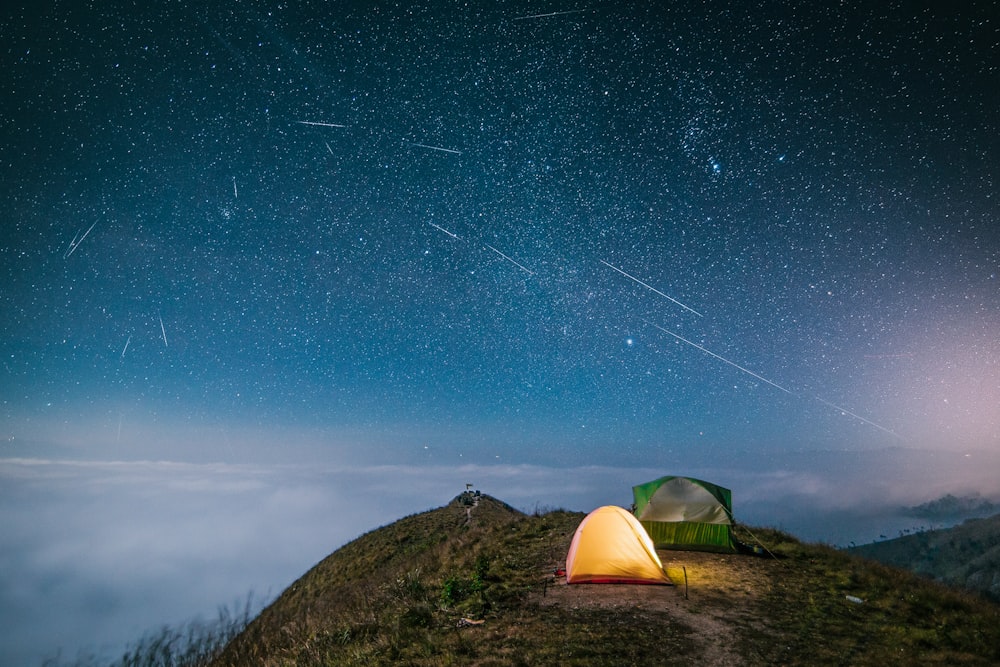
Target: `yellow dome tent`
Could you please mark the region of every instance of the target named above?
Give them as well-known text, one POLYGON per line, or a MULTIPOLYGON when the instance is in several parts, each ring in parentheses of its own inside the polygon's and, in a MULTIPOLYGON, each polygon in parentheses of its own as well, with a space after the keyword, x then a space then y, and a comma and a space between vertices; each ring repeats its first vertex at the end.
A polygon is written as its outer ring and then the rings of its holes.
POLYGON ((634 516, 624 509, 613 506, 605 506, 594 510, 583 519, 573 537, 567 557, 566 574, 568 584, 590 583, 670 584, 652 541, 646 531, 634 516))

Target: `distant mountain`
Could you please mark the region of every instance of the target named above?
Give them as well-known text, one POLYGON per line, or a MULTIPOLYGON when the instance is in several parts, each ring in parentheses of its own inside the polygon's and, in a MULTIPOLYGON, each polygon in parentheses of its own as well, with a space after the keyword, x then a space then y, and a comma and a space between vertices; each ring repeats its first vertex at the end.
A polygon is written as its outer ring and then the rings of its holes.
POLYGON ((855 547, 847 550, 853 554, 912 571, 923 576, 951 585, 971 589, 1000 603, 1000 513, 989 518, 968 520, 960 525, 946 529, 925 531, 893 539, 855 547))
POLYGON ((926 519, 933 522, 954 522, 972 518, 984 518, 1000 512, 1000 505, 992 502, 977 495, 958 497, 948 494, 939 499, 909 508, 905 512, 911 516, 926 519))
POLYGON ((805 544, 771 528, 740 531, 740 540, 766 545, 768 556, 659 551, 673 586, 567 585, 560 573, 573 534, 584 514, 562 510, 526 516, 491 496, 464 493, 446 506, 404 518, 362 536, 331 554, 289 587, 238 635, 212 664, 218 667, 258 665, 597 665, 620 664, 677 665, 954 664, 977 665, 1000 664, 1000 606, 898 569, 855 557, 826 546, 805 544))

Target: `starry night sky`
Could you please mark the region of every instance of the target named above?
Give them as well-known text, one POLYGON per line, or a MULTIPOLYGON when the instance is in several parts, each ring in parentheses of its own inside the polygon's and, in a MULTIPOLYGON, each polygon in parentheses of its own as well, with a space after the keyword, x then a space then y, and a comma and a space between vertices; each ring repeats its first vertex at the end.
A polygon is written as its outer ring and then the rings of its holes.
MULTIPOLYGON (((0 459, 67 460, 436 466, 435 480, 456 465, 639 466, 682 474, 695 460, 715 482, 710 466, 740 461, 779 481, 788 467, 830 477, 852 455, 855 470, 891 478, 868 455, 878 451, 940 471, 940 456, 1000 449, 1000 26, 993 3, 726 3, 252 2, 110 2, 6 3, 0 17, 0 437, 0 459)), ((45 476, 11 463, 4 471, 10 490, 45 476)), ((984 472, 974 456, 969 468, 947 467, 954 479, 984 472)), ((2 516, 29 531, 32 515, 2 516)))
MULTIPOLYGON (((624 461, 699 448, 980 447, 1000 444, 1000 305, 998 207, 998 25, 988 2, 954 11, 930 5, 807 7, 775 2, 765 10, 697 3, 603 5, 587 9, 525 4, 248 3, 212 9, 173 3, 74 3, 6 10, 2 86, 2 299, 3 419, 10 442, 52 443, 87 452, 115 450, 160 456, 241 457, 210 437, 230 425, 275 434, 309 432, 315 445, 376 449, 384 460, 624 461), (184 427, 186 445, 171 442, 174 429, 184 427)), ((294 458, 294 442, 274 443, 294 458)))

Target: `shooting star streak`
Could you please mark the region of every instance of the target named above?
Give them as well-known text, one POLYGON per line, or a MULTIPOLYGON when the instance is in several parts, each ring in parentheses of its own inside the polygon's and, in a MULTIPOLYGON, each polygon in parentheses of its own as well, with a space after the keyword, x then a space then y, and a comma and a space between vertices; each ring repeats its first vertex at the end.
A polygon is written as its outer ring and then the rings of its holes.
POLYGON ((161 331, 165 347, 168 347, 167 338, 165 332, 165 328, 163 323, 162 316, 158 315, 161 328, 161 331))
POLYGON ((816 400, 832 408, 872 426, 887 433, 896 437, 901 437, 893 431, 863 417, 835 404, 816 396, 816 400))
POLYGON ((233 177, 233 182, 234 198, 238 198, 238 194, 237 185, 235 177, 233 177))
POLYGON ((324 143, 328 150, 331 155, 335 155, 334 152, 330 146, 328 142, 324 142, 324 143))
POLYGON ((511 20, 523 20, 549 17, 594 11, 594 9, 580 9, 576 10, 570 10, 547 13, 524 16, 514 18, 511 20))
POLYGON ((631 275, 619 268, 603 260, 598 260, 603 264, 616 271, 646 288, 687 310, 701 317, 703 316, 701 313, 691 308, 677 300, 654 288, 646 283, 631 275))
POLYGON ((428 222, 429 225, 437 229, 451 237, 457 239, 461 240, 457 235, 432 222, 428 222))
POLYGON ((646 323, 672 336, 685 343, 698 349, 715 358, 740 370, 745 373, 750 375, 791 395, 795 395, 793 392, 741 366, 701 346, 647 320, 646 323))
POLYGON ((68 258, 75 251, 96 225, 98 223, 94 222, 83 235, 78 238, 79 232, 77 233, 64 254, 64 259, 68 258))
POLYGON ((67 248, 66 252, 64 252, 64 259, 68 257, 75 249, 79 234, 79 231, 74 235, 74 239, 71 242, 67 248))
POLYGON ((347 126, 342 124, 338 124, 325 122, 307 121, 296 121, 297 123, 306 125, 339 128, 346 128, 347 126))
POLYGON ((463 153, 457 150, 441 147, 433 146, 419 143, 411 142, 407 142, 412 146, 424 148, 429 150, 433 150, 443 152, 459 155, 463 153))
POLYGON ((534 275, 534 272, 531 271, 524 266, 495 248, 487 244, 484 244, 487 248, 526 272, 530 275, 534 275))
POLYGON ((131 340, 132 335, 129 335, 124 347, 121 353, 120 358, 123 359, 128 348, 131 340))

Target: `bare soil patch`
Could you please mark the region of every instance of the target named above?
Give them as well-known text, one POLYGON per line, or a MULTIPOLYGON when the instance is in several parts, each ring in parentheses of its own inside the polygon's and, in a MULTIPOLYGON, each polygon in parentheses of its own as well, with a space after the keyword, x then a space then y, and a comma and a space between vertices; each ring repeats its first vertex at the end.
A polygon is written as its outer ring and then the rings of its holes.
POLYGON ((580 609, 628 609, 632 611, 666 616, 691 630, 703 653, 701 662, 710 665, 742 665, 746 662, 736 649, 737 628, 755 624, 756 604, 771 588, 771 576, 776 563, 767 559, 743 555, 659 550, 659 555, 673 586, 605 584, 567 585, 561 577, 536 600, 540 606, 559 606, 569 611, 580 609))

